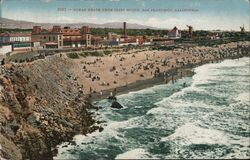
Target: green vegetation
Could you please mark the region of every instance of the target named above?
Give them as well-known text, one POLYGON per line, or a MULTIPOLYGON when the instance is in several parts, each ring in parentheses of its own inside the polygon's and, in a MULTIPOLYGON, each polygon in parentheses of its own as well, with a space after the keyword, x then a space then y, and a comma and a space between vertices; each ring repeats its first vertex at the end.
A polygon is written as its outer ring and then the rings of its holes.
MULTIPOLYGON (((159 35, 163 35, 167 33, 166 30, 154 29, 127 29, 127 34, 131 36, 133 36, 137 35, 142 36, 146 35, 148 36, 159 35)), ((91 31, 93 35, 107 36, 109 32, 115 33, 121 35, 123 34, 123 30, 118 28, 119 29, 111 28, 91 28, 91 31)))
POLYGON ((168 46, 155 46, 153 49, 166 51, 175 49, 176 48, 180 48, 178 46, 170 45, 168 46))
POLYGON ((4 28, 0 28, 0 33, 11 32, 25 32, 29 33, 33 30, 31 29, 21 29, 17 28, 13 29, 4 28))
POLYGON ((102 56, 103 54, 102 53, 97 51, 92 51, 94 52, 89 52, 88 55, 93 56, 102 56))
MULTIPOLYGON (((75 53, 77 52, 71 53, 67 53, 67 57, 71 58, 72 59, 76 59, 81 58, 79 56, 83 57, 92 56, 98 56, 96 57, 101 56, 104 54, 102 52, 98 51, 83 51, 85 52, 75 53)), ((110 52, 111 54, 111 51, 110 52)))
POLYGON ((102 52, 106 55, 110 55, 112 52, 113 51, 105 50, 102 52))
POLYGON ((67 53, 67 57, 73 59, 78 59, 79 57, 78 53, 67 53))
MULTIPOLYGON (((211 36, 217 34, 221 37, 226 38, 235 38, 250 37, 249 32, 244 33, 231 31, 222 31, 218 30, 213 32, 214 31, 196 30, 193 33, 193 37, 196 39, 204 39, 208 36, 211 36)), ((167 34, 168 30, 164 29, 151 29, 147 28, 149 29, 127 29, 127 34, 130 36, 137 36, 135 35, 144 36, 153 36, 158 35, 162 37, 163 36, 167 34)), ((91 31, 93 35, 103 36, 107 36, 109 32, 115 33, 121 35, 123 34, 123 30, 120 28, 91 28, 91 31)), ((33 30, 31 29, 21 29, 17 28, 13 29, 4 28, 0 28, 0 33, 7 32, 30 32, 33 30)), ((181 30, 182 39, 187 39, 189 38, 187 30, 181 30)))

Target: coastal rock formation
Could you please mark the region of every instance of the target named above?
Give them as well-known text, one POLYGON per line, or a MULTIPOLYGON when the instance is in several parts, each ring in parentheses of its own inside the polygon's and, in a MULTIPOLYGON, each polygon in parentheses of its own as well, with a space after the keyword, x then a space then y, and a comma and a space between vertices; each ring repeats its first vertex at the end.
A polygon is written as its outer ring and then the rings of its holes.
POLYGON ((52 159, 54 154, 56 153, 56 145, 60 144, 63 141, 67 141, 77 134, 86 134, 100 128, 97 126, 92 126, 94 123, 92 116, 88 109, 92 108, 91 104, 86 102, 84 96, 80 90, 78 84, 74 79, 74 75, 67 70, 71 63, 65 59, 54 56, 31 63, 17 64, 7 64, 1 67, 0 84, 0 145, 0 158, 17 160, 24 159, 33 159, 37 160, 42 159, 52 159))
MULTIPOLYGON (((102 57, 88 56, 72 60, 63 55, 48 56, 38 60, 30 61, 23 63, 7 63, 0 67, 0 145, 0 159, 33 159, 38 160, 43 159, 52 159, 56 151, 56 146, 62 142, 69 141, 76 134, 86 134, 98 130, 102 132, 103 128, 96 126, 92 116, 96 114, 89 113, 88 109, 93 109, 98 110, 98 108, 94 107, 87 101, 85 96, 89 94, 89 98, 97 97, 102 98, 118 87, 124 87, 128 90, 134 88, 133 83, 141 82, 145 83, 145 80, 151 80, 146 83, 154 84, 157 82, 166 82, 173 81, 177 78, 179 70, 181 73, 180 77, 184 76, 184 71, 196 66, 213 61, 217 61, 226 58, 238 58, 244 56, 249 56, 249 46, 246 47, 247 43, 242 44, 242 49, 238 51, 237 43, 232 43, 214 47, 203 46, 179 48, 168 51, 150 50, 137 52, 130 60, 131 54, 123 53, 123 56, 116 54, 102 57), (116 70, 110 72, 111 67, 116 70)), ((122 105, 115 101, 110 107, 121 109, 122 105)))
POLYGON ((120 109, 124 107, 119 103, 117 101, 113 101, 111 107, 112 108, 120 109))

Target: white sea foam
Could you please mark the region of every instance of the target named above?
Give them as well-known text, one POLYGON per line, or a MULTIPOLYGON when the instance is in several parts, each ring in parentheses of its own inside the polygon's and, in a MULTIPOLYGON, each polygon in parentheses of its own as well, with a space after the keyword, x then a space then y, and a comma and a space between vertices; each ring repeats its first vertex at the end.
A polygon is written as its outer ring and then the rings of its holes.
POLYGON ((134 108, 139 109, 139 108, 143 108, 145 106, 134 106, 134 108))
MULTIPOLYGON (((123 137, 125 136, 123 134, 117 131, 120 128, 131 128, 137 126, 137 120, 141 117, 133 117, 135 118, 131 118, 128 120, 119 122, 111 121, 110 121, 102 132, 99 132, 98 130, 90 134, 84 135, 78 135, 74 136, 73 141, 77 142, 76 143, 76 145, 80 146, 80 148, 85 148, 87 145, 84 144, 92 143, 93 146, 91 147, 98 147, 98 145, 96 144, 104 145, 108 139, 113 138, 115 138, 120 141, 126 143, 126 141, 123 137), (83 141, 84 143, 83 145, 82 143, 83 141)), ((65 158, 65 156, 66 155, 68 159, 73 159, 72 155, 68 154, 67 155, 67 150, 71 150, 75 148, 75 146, 69 145, 66 147, 62 147, 67 144, 67 142, 62 144, 58 147, 58 153, 57 157, 54 158, 57 159, 65 158)))
MULTIPOLYGON (((230 68, 234 67, 249 66, 250 62, 249 58, 242 58, 242 59, 238 61, 236 60, 224 60, 224 61, 220 63, 208 64, 203 65, 196 68, 195 69, 195 73, 196 73, 193 77, 193 84, 191 85, 204 84, 205 84, 212 80, 214 80, 218 79, 221 74, 221 68, 226 67, 230 68)), ((246 74, 243 71, 244 75, 246 74)), ((248 72, 249 74, 249 69, 248 72)), ((249 75, 248 73, 247 75, 249 75)))
MULTIPOLYGON (((132 144, 137 142, 128 142, 132 139, 125 137, 128 133, 122 132, 122 130, 139 127, 152 127, 173 130, 178 126, 181 126, 176 129, 172 135, 162 138, 162 141, 170 141, 177 145, 177 150, 181 151, 183 147, 194 144, 216 144, 230 146, 230 147, 236 145, 232 153, 228 154, 226 158, 231 158, 236 155, 236 158, 243 157, 249 153, 249 137, 243 137, 234 135, 224 131, 211 128, 204 128, 195 124, 199 123, 202 126, 209 126, 211 125, 202 124, 207 118, 209 123, 210 114, 206 112, 207 111, 202 109, 198 116, 202 116, 201 122, 199 117, 192 116, 193 112, 197 108, 211 108, 212 114, 215 112, 224 112, 222 107, 211 106, 204 101, 197 99, 184 98, 194 92, 204 92, 210 94, 202 84, 210 83, 211 81, 221 79, 220 75, 223 74, 230 75, 229 70, 223 71, 220 70, 221 67, 239 66, 243 66, 250 63, 248 58, 244 62, 240 62, 228 60, 218 64, 209 64, 195 68, 196 73, 192 78, 192 85, 182 89, 168 97, 163 97, 160 102, 155 103, 157 106, 148 111, 146 116, 142 115, 137 117, 131 118, 125 121, 110 121, 110 114, 114 113, 119 115, 120 113, 113 110, 109 107, 101 109, 103 119, 107 121, 107 124, 102 132, 97 131, 86 136, 80 135, 75 136, 74 139, 81 149, 88 151, 98 152, 97 150, 106 146, 110 139, 114 138, 116 139, 115 144, 128 151, 117 156, 116 159, 141 159, 152 158, 145 148, 133 148, 132 144), (145 120, 148 114, 152 114, 156 115, 154 118, 145 120), (189 110, 188 107, 196 107, 193 109, 189 110), (188 123, 180 125, 188 121, 194 123, 188 123), (216 109, 213 113, 212 109, 216 109)), ((161 93, 161 91, 174 89, 183 82, 180 80, 175 85, 169 84, 157 86, 134 92, 118 96, 118 101, 122 100, 123 105, 130 107, 134 105, 135 108, 145 107, 135 101, 136 97, 140 97, 139 101, 147 95, 161 93)), ((59 148, 59 153, 56 159, 75 159, 67 150, 71 149, 75 149, 76 146, 70 146, 63 148, 63 143, 59 148)), ((236 101, 249 101, 249 92, 237 95, 236 101)), ((200 155, 190 151, 191 157, 199 156, 200 155)), ((110 104, 103 102, 99 103, 103 106, 109 106, 110 104)), ((204 157, 209 157, 211 152, 204 153, 204 157)), ((178 153, 170 153, 176 155, 178 159, 178 153)), ((217 96, 215 92, 213 95, 217 96)), ((235 125, 230 123, 229 123, 229 125, 235 125)), ((242 70, 240 69, 240 75, 242 70)), ((243 77, 244 80, 247 77, 243 77)))
POLYGON ((115 159, 117 160, 124 159, 152 159, 149 157, 149 153, 144 150, 145 149, 140 148, 136 148, 136 149, 131 150, 121 154, 117 155, 115 159))
POLYGON ((250 91, 248 92, 239 94, 237 98, 235 99, 238 101, 240 101, 246 103, 250 105, 250 91))
POLYGON ((237 143, 235 144, 240 144, 246 147, 249 145, 249 138, 246 137, 246 138, 234 135, 229 134, 222 131, 217 130, 210 128, 204 128, 197 126, 192 123, 186 123, 175 130, 175 133, 169 136, 162 138, 161 141, 172 141, 179 145, 183 146, 187 145, 196 144, 217 144, 230 146, 232 144, 237 143))
POLYGON ((174 134, 171 135, 167 137, 162 138, 162 141, 174 141, 180 145, 184 145, 199 144, 227 144, 228 140, 228 137, 225 136, 224 132, 211 129, 207 129, 203 128, 197 126, 192 123, 186 123, 186 124, 176 129, 174 134))

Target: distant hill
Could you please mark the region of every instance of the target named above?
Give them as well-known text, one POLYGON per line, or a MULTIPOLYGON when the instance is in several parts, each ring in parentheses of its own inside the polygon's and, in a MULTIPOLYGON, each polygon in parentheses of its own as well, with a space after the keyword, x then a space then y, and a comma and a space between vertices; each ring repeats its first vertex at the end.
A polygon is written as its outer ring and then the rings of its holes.
MULTIPOLYGON (((54 25, 58 25, 63 26, 61 27, 67 26, 71 27, 76 28, 84 26, 89 26, 93 28, 123 28, 123 23, 121 22, 116 22, 100 24, 90 23, 53 23, 37 23, 25 21, 21 21, 4 18, 3 17, 0 21, 1 28, 8 28, 12 29, 16 28, 25 29, 30 29, 37 25, 40 26, 42 26, 42 28, 50 28, 54 25)), ((148 28, 152 29, 156 29, 156 28, 149 26, 142 25, 138 24, 127 23, 127 28, 130 29, 144 29, 148 28)))

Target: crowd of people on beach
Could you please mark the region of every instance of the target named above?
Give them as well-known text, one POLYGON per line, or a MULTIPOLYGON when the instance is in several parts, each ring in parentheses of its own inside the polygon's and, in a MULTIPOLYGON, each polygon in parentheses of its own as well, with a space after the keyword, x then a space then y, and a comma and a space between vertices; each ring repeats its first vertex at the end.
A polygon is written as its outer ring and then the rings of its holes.
MULTIPOLYGON (((85 86, 89 86, 90 90, 86 93, 94 93, 100 96, 107 95, 111 96, 116 95, 114 88, 119 88, 138 81, 153 78, 162 77, 166 82, 170 80, 175 81, 178 74, 182 77, 182 69, 195 67, 195 66, 210 62, 214 62, 227 57, 234 57, 240 55, 248 45, 246 43, 242 43, 240 48, 236 43, 230 43, 211 47, 205 46, 183 47, 167 51, 155 50, 148 49, 141 52, 139 51, 127 53, 127 52, 118 53, 114 53, 111 55, 99 57, 85 57, 78 60, 82 66, 82 70, 80 73, 86 78, 83 78, 83 82, 85 86), (109 93, 106 92, 108 89, 109 93)), ((187 86, 184 83, 183 86, 187 86)))

